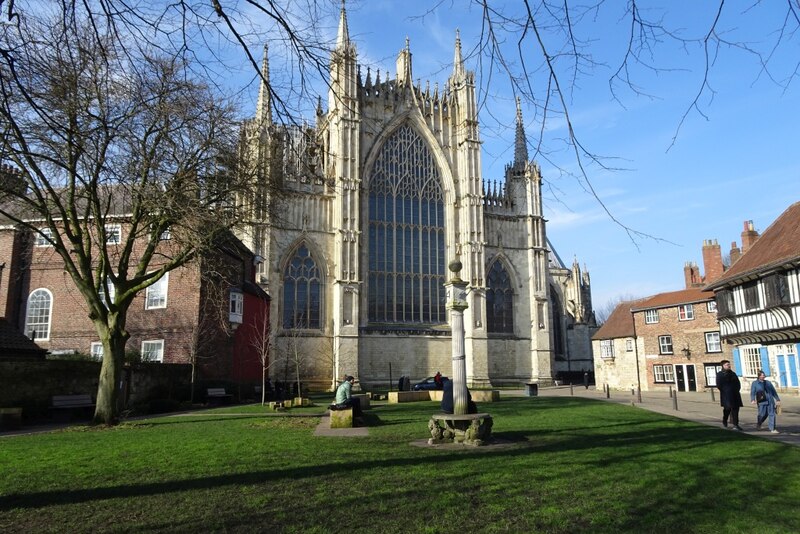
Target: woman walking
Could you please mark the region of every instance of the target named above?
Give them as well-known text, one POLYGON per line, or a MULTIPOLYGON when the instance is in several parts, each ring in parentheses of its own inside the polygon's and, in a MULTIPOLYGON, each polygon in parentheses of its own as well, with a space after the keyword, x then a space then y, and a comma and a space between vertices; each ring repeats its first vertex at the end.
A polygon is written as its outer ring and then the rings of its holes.
POLYGON ((776 426, 776 406, 780 404, 780 398, 774 386, 767 380, 764 372, 759 370, 757 381, 753 382, 751 386, 751 404, 757 404, 758 411, 757 420, 757 429, 761 429, 764 420, 768 419, 768 426, 771 433, 778 433, 776 426))

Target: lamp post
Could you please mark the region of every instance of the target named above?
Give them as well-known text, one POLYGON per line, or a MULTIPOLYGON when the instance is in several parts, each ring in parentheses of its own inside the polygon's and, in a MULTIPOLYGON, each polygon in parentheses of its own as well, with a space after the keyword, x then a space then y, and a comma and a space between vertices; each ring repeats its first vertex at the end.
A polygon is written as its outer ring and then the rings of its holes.
POLYGON ((444 284, 446 291, 446 306, 450 311, 452 339, 451 349, 452 357, 453 387, 453 415, 463 415, 468 413, 468 393, 466 381, 465 333, 464 328, 464 312, 468 307, 466 296, 467 282, 461 280, 459 274, 462 268, 461 262, 457 259, 449 263, 448 268, 453 274, 450 280, 444 284))

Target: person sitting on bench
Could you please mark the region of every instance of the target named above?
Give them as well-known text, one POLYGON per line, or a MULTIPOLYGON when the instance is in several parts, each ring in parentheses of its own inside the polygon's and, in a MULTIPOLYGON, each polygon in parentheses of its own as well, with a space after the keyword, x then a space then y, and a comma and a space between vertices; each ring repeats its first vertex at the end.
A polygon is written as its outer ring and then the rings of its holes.
POLYGON ((361 417, 362 413, 360 403, 360 399, 352 397, 351 392, 354 381, 354 377, 348 374, 338 388, 336 392, 335 403, 337 408, 342 408, 353 407, 353 417, 361 417))

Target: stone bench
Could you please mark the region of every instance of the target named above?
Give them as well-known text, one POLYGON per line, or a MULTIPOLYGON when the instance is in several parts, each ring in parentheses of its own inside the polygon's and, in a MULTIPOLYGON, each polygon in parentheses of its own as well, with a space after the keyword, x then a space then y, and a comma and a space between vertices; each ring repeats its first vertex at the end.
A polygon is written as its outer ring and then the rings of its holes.
POLYGON ((500 397, 500 390, 470 390, 469 392, 474 402, 494 402, 499 401, 500 397))
POLYGON ((338 408, 334 405, 329 406, 330 428, 353 428, 353 411, 352 407, 342 408, 338 408))
POLYGON ((485 444, 491 439, 491 432, 493 424, 493 420, 489 413, 466 414, 460 415, 439 413, 432 415, 428 425, 432 437, 428 440, 428 444, 457 443, 477 446, 485 444))
POLYGON ((390 404, 421 401, 431 401, 430 391, 426 391, 390 391, 388 397, 388 403, 390 404))
MULTIPOLYGON (((421 391, 397 391, 389 392, 388 401, 391 404, 407 402, 426 401, 441 401, 443 396, 443 390, 425 390, 421 391)), ((499 390, 469 390, 473 401, 478 402, 494 402, 499 400, 500 396, 499 390)))

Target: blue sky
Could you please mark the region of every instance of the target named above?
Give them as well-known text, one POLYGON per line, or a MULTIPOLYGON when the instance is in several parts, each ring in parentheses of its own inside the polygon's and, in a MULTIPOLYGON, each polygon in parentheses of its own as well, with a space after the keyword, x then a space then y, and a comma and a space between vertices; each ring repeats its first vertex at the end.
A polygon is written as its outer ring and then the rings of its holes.
MULTIPOLYGON (((786 84, 800 57, 800 41, 788 39, 772 53, 768 76, 753 55, 740 46, 720 46, 708 77, 714 92, 705 91, 678 131, 679 122, 700 88, 703 77, 704 48, 694 43, 681 46, 663 37, 648 60, 663 70, 659 72, 633 64, 632 74, 647 96, 641 96, 617 84, 620 102, 613 100, 607 81, 622 59, 628 26, 620 11, 602 11, 575 22, 598 66, 586 67, 573 85, 568 70, 559 70, 574 130, 585 148, 606 158, 607 165, 625 170, 607 171, 584 160, 591 185, 612 214, 631 229, 653 237, 631 237, 606 214, 581 179, 575 177, 576 158, 563 141, 568 131, 562 116, 550 116, 543 128, 541 111, 527 99, 523 104, 530 151, 542 167, 545 183, 545 212, 548 235, 562 259, 570 264, 573 256, 586 266, 591 276, 595 308, 619 296, 644 296, 683 288, 683 265, 688 260, 702 264, 701 247, 704 239, 717 239, 726 254, 732 241, 739 243, 744 220, 751 220, 761 232, 790 204, 800 199, 800 158, 797 151, 800 96, 798 80, 786 84), (542 141, 543 152, 534 156, 533 146, 542 141)), ((360 62, 394 74, 396 53, 410 40, 415 78, 443 86, 451 70, 456 29, 460 30, 468 70, 477 70, 478 84, 485 89, 488 76, 473 50, 481 30, 481 13, 466 0, 445 1, 427 14, 432 2, 419 0, 347 2, 350 35, 357 45, 360 62)), ((513 158, 514 95, 505 75, 494 71, 488 93, 482 92, 483 179, 502 179, 504 165, 513 158)), ((785 16, 785 2, 762 2, 729 2, 717 28, 720 38, 769 53, 785 16)), ((637 3, 647 16, 660 17, 688 37, 703 35, 716 12, 715 2, 652 0, 637 3)), ((522 55, 530 69, 534 99, 541 103, 548 76, 540 69, 541 57, 528 40, 522 55)), ((515 60, 516 33, 505 34, 504 50, 515 60)), ((511 13, 522 2, 506 2, 511 13)), ((334 33, 337 20, 332 16, 329 28, 334 33)))

